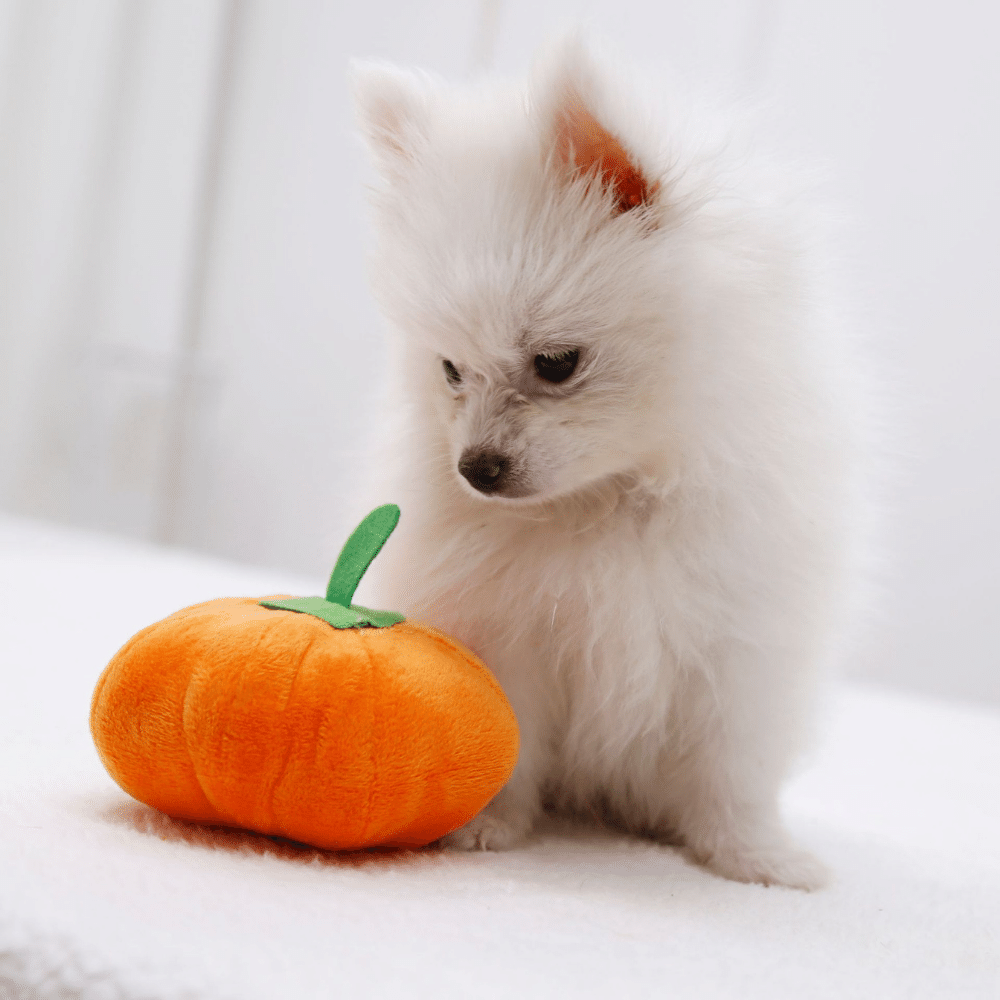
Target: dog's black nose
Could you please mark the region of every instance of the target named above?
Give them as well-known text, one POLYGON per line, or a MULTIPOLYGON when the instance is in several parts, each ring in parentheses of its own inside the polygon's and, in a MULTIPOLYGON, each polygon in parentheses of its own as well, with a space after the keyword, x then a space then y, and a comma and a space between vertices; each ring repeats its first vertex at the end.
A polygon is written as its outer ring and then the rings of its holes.
POLYGON ((458 470, 475 489, 486 494, 495 493, 502 489, 510 466, 509 460, 499 454, 491 452, 475 452, 467 451, 462 456, 458 464, 458 470))

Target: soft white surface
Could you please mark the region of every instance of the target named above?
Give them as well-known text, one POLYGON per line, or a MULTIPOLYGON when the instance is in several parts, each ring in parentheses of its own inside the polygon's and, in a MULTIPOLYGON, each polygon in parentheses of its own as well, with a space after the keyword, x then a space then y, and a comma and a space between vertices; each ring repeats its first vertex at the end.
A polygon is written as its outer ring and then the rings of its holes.
POLYGON ((169 820, 127 798, 102 771, 86 730, 90 691, 105 662, 134 631, 185 604, 215 596, 286 591, 319 592, 323 580, 302 580, 0 517, 0 734, 0 998, 80 997, 86 1000, 307 1000, 337 996, 462 997, 660 995, 681 998, 984 998, 1000 996, 1000 715, 852 686, 833 696, 820 753, 789 791, 787 802, 792 825, 836 872, 832 888, 813 895, 723 882, 692 866, 675 850, 628 837, 552 824, 525 850, 500 855, 390 854, 331 856, 238 833, 207 830, 169 820))

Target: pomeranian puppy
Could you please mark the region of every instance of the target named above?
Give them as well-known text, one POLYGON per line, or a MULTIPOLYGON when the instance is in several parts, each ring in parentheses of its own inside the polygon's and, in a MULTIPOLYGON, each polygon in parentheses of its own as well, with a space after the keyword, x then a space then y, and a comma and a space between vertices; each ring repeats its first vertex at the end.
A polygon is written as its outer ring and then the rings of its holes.
POLYGON ((777 800, 808 721, 819 668, 828 656, 841 615, 852 525, 852 440, 845 414, 851 402, 793 203, 763 184, 743 156, 675 122, 659 132, 654 118, 578 40, 548 54, 525 89, 495 82, 461 88, 382 65, 360 64, 353 70, 360 120, 383 181, 374 193, 378 240, 373 270, 377 294, 395 332, 391 398, 396 416, 381 495, 404 511, 397 536, 372 568, 376 603, 430 622, 469 645, 495 673, 516 712, 521 732, 520 760, 510 782, 482 813, 445 840, 451 847, 504 849, 522 842, 545 807, 598 814, 635 831, 685 845, 694 858, 728 879, 813 889, 825 880, 822 863, 790 841, 777 800))

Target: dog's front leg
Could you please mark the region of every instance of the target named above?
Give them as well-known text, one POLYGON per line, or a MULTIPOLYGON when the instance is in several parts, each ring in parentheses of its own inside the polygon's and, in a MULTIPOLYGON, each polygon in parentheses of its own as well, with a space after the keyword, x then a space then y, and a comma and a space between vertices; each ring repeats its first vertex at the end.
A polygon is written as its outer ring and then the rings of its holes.
POLYGON ((720 875, 737 881, 782 885, 808 890, 820 888, 827 880, 827 870, 821 862, 793 842, 780 817, 778 805, 779 788, 798 745, 809 685, 801 678, 802 662, 794 662, 787 652, 742 651, 726 657, 716 668, 713 676, 702 675, 691 678, 677 708, 698 733, 674 771, 672 812, 676 829, 696 859, 720 875))
MULTIPOLYGON (((460 850, 503 850, 516 846, 528 835, 542 811, 542 788, 551 770, 551 752, 547 721, 539 710, 546 702, 539 688, 540 674, 532 672, 503 677, 504 687, 518 720, 520 732, 520 745, 518 762, 508 783, 480 813, 467 823, 441 840, 442 846, 460 850)), ((507 674, 501 666, 498 676, 507 674)))
POLYGON ((536 777, 524 761, 524 745, 522 740, 522 755, 510 781, 479 814, 463 826, 442 838, 440 842, 443 847, 461 850, 505 850, 516 846, 527 836, 540 812, 540 796, 536 777))

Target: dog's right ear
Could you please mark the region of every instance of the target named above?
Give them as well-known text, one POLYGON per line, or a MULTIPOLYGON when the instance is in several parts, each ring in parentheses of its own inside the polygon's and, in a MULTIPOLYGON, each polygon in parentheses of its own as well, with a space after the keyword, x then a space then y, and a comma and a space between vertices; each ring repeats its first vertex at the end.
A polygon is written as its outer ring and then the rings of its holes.
POLYGON ((395 172, 415 158, 426 138, 429 84, 427 79, 415 73, 404 71, 388 64, 356 61, 350 65, 350 77, 360 125, 374 157, 383 170, 395 172))
POLYGON ((541 124, 546 148, 553 154, 553 162, 570 178, 593 176, 610 195, 616 215, 651 205, 657 200, 661 185, 655 174, 649 171, 635 151, 625 143, 617 129, 613 130, 605 121, 608 111, 602 98, 603 81, 582 37, 575 33, 568 36, 552 50, 537 70, 533 96, 537 117, 541 124))

